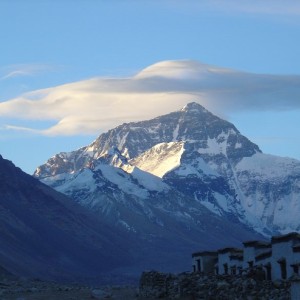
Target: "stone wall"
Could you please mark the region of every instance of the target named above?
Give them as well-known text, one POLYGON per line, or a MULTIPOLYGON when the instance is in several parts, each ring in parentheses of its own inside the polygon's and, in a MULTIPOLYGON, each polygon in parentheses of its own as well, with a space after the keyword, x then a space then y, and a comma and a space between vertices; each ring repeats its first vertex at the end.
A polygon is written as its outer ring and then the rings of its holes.
POLYGON ((140 289, 139 291, 140 299, 177 299, 234 300, 290 300, 290 281, 271 281, 263 280, 259 273, 254 272, 246 275, 213 275, 209 276, 198 273, 184 273, 176 275, 152 271, 143 273, 140 279, 140 289))

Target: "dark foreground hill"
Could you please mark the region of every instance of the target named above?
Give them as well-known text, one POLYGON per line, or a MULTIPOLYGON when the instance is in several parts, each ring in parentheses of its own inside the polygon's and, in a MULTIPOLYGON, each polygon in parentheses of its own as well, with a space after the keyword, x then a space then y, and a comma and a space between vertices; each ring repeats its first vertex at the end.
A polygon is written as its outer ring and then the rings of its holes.
POLYGON ((11 272, 17 275, 47 279, 70 280, 84 280, 89 278, 98 277, 116 267, 125 266, 131 263, 131 256, 127 251, 127 238, 114 231, 107 225, 70 199, 62 194, 55 191, 17 168, 10 161, 3 159, 0 155, 0 265, 11 272))

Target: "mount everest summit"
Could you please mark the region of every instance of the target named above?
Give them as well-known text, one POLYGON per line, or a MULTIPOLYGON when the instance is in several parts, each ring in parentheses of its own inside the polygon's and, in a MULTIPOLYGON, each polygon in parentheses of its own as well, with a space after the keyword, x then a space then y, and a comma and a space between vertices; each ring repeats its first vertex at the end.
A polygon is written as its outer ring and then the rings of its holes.
POLYGON ((102 134, 90 145, 69 153, 60 153, 51 158, 43 165, 36 169, 34 176, 55 189, 69 196, 82 205, 98 212, 111 223, 130 231, 146 234, 150 224, 164 228, 167 216, 176 222, 180 222, 188 227, 201 221, 199 214, 211 215, 227 222, 232 222, 266 235, 300 230, 300 224, 298 217, 300 210, 300 162, 294 159, 263 154, 259 147, 244 136, 230 123, 214 115, 193 101, 180 110, 150 120, 123 124, 102 134), (145 220, 150 223, 145 226, 145 220))

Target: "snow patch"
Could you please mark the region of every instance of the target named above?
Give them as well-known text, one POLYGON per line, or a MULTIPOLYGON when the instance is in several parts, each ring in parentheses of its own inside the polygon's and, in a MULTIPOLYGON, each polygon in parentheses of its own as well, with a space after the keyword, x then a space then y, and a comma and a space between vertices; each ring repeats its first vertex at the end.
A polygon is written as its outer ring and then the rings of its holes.
POLYGON ((85 189, 90 191, 91 193, 95 191, 97 187, 97 186, 93 177, 93 173, 90 169, 86 168, 79 172, 72 174, 65 173, 46 178, 42 180, 42 182, 50 186, 55 187, 56 190, 63 193, 67 194, 72 191, 75 190, 85 189))
POLYGON ((184 142, 172 142, 168 143, 160 143, 156 145, 149 150, 145 152, 135 159, 131 160, 130 163, 136 166, 142 170, 150 173, 156 176, 161 178, 167 173, 176 168, 180 165, 180 160, 182 155, 184 151, 184 142))
POLYGON ((173 133, 173 141, 176 141, 178 137, 179 127, 179 123, 178 123, 173 133))
POLYGON ((239 142, 238 141, 235 145, 235 149, 239 149, 242 148, 242 144, 239 142))
POLYGON ((168 185, 163 182, 160 178, 150 173, 144 171, 134 166, 127 165, 122 168, 126 172, 131 174, 133 178, 135 178, 139 183, 141 185, 147 189, 147 190, 160 192, 169 190, 170 189, 168 185))
POLYGON ((214 192, 213 195, 216 200, 218 204, 224 211, 228 212, 230 211, 228 207, 228 202, 225 196, 216 192, 214 192))
POLYGON ((228 134, 222 133, 216 138, 212 138, 214 139, 208 138, 207 141, 207 147, 205 148, 199 148, 198 151, 201 154, 207 154, 211 155, 224 154, 226 157, 227 149, 227 144, 228 134))
POLYGON ((235 168, 237 172, 241 172, 246 171, 250 173, 252 178, 255 177, 258 179, 268 179, 281 178, 295 174, 300 174, 300 163, 298 160, 289 158, 280 157, 272 155, 260 153, 257 153, 250 157, 245 157, 237 164, 235 168))
POLYGON ((104 177, 111 182, 119 187, 123 192, 128 194, 132 194, 143 199, 147 199, 149 195, 148 191, 137 185, 130 180, 130 175, 125 172, 121 169, 116 168, 109 165, 101 165, 103 164, 96 166, 95 171, 96 171, 100 169, 104 177))
POLYGON ((128 231, 131 231, 136 233, 136 232, 135 228, 131 226, 123 220, 119 220, 118 222, 121 226, 125 227, 128 231))
POLYGON ((93 158, 94 154, 95 154, 95 150, 94 146, 90 146, 86 148, 85 152, 89 157, 93 158))

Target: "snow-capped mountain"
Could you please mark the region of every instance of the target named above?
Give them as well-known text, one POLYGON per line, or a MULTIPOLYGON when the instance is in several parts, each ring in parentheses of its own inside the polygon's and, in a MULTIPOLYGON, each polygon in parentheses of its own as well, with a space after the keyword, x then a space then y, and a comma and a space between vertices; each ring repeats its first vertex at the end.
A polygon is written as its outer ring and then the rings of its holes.
MULTIPOLYGON (((204 227, 196 227, 201 224, 208 218, 211 221, 206 221, 205 228, 212 230, 219 226, 223 221, 208 210, 198 201, 181 193, 166 183, 159 177, 143 170, 129 163, 127 159, 114 147, 107 152, 96 159, 92 162, 89 162, 89 166, 75 172, 67 173, 63 173, 43 178, 42 181, 47 184, 73 198, 80 204, 100 213, 101 217, 117 227, 122 228, 135 233, 145 239, 151 239, 166 235, 166 231, 172 230, 176 231, 178 225, 184 231, 185 229, 203 232, 204 227), (170 222, 177 222, 176 226, 170 226, 170 222)), ((218 244, 226 244, 225 240, 217 230, 215 234, 218 238, 218 244)), ((253 234, 244 227, 236 226, 238 231, 243 230, 249 235, 253 234)), ((237 242, 237 237, 234 233, 229 239, 233 239, 237 242)), ((224 226, 232 227, 232 224, 227 222, 224 226)), ((211 243, 208 239, 207 243, 211 243)))
MULTIPOLYGON (((125 206, 132 205, 134 197, 134 206, 142 210, 153 202, 165 210, 164 199, 171 199, 168 204, 177 206, 170 214, 183 221, 184 215, 178 215, 178 210, 183 211, 193 218, 190 211, 203 210, 203 206, 223 220, 232 221, 237 224, 241 222, 261 233, 268 234, 278 232, 284 233, 293 230, 300 230, 300 223, 297 218, 300 212, 299 200, 300 190, 300 161, 263 154, 257 145, 251 142, 236 129, 234 125, 214 115, 197 103, 189 103, 181 110, 151 120, 132 123, 125 123, 101 135, 90 145, 69 153, 61 153, 49 159, 47 163, 37 168, 34 175, 44 182, 75 199, 83 205, 106 212, 110 212, 115 209, 115 218, 120 220, 119 212, 114 203, 123 201, 125 206)), ((164 223, 163 219, 158 218, 153 210, 149 215, 159 219, 158 223, 164 223)), ((129 224, 123 220, 132 231, 137 229, 129 224)))
MULTIPOLYGON (((167 184, 159 177, 130 164, 127 159, 116 148, 112 148, 95 159, 91 160, 90 151, 87 157, 81 156, 80 160, 87 158, 88 164, 84 163, 81 169, 74 171, 57 173, 51 176, 44 177, 42 181, 71 197, 77 202, 97 213, 100 219, 110 226, 114 226, 116 232, 130 234, 132 242, 126 245, 127 251, 135 257, 135 261, 127 271, 139 274, 145 269, 154 268, 161 270, 179 272, 189 267, 190 254, 196 249, 204 249, 208 247, 214 249, 227 246, 229 244, 239 245, 241 241, 241 236, 251 239, 260 237, 254 231, 239 223, 225 220, 211 212, 198 201, 182 194, 167 184)), ((59 154, 64 157, 79 157, 74 153, 69 154, 59 154)), ((124 268, 120 268, 120 273, 124 272, 124 268)), ((86 153, 81 148, 80 153, 86 153)), ((51 173, 51 167, 46 167, 51 173)), ((40 169, 37 171, 41 177, 40 169)), ((55 170, 60 170, 58 165, 55 170)), ((76 165, 74 160, 71 164, 76 165)))

